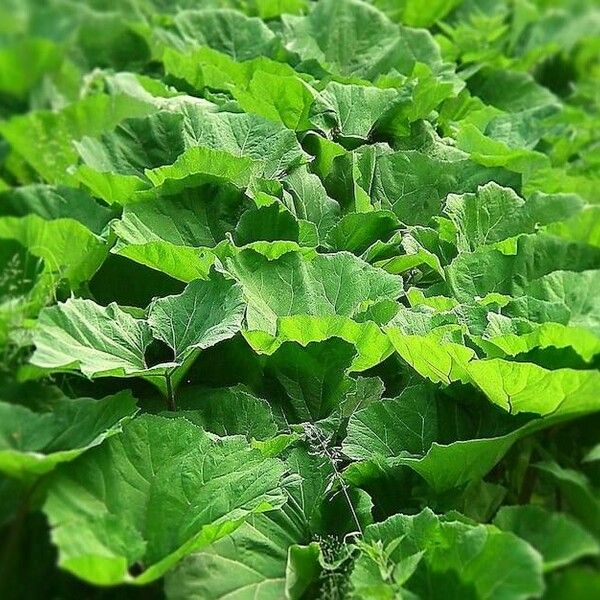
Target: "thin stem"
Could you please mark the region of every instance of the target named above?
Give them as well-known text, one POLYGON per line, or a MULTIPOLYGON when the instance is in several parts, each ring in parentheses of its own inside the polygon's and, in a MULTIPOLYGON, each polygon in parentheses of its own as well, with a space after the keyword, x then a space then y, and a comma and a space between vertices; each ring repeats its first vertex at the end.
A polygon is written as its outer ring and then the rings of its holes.
POLYGON ((172 383, 172 371, 166 371, 165 375, 166 385, 166 390, 167 394, 166 401, 168 410, 173 411, 177 411, 177 406, 176 402, 175 395, 172 383))
POLYGON ((348 487, 337 467, 335 460, 317 428, 311 424, 309 425, 311 432, 315 436, 325 455, 329 460, 334 472, 334 476, 338 481, 342 492, 348 505, 357 528, 361 535, 364 533, 356 512, 348 492, 348 487))
POLYGON ((518 500, 519 504, 528 504, 530 501, 534 491, 537 482, 538 476, 538 472, 530 466, 527 469, 522 486, 520 492, 518 500))
POLYGON ((0 596, 5 585, 10 585, 10 575, 18 570, 19 565, 19 561, 22 557, 20 545, 22 544, 21 536, 24 528, 26 519, 30 511, 32 498, 42 478, 40 478, 29 487, 24 493, 18 509, 12 522, 9 526, 8 533, 1 548, 0 557, 0 596))

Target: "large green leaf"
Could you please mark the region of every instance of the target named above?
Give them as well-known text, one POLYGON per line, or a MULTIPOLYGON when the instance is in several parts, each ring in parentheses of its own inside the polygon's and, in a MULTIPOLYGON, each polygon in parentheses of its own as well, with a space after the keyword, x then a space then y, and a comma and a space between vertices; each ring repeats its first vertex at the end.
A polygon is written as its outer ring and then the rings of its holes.
POLYGON ((295 315, 277 318, 275 334, 257 330, 244 330, 243 335, 257 353, 271 354, 277 350, 286 342, 295 342, 305 347, 310 343, 324 341, 331 338, 339 338, 355 346, 356 354, 349 371, 363 371, 373 367, 382 362, 393 352, 393 347, 389 339, 373 321, 357 322, 350 318, 337 315, 327 316, 295 315))
POLYGON ((84 164, 82 174, 83 182, 98 194, 107 189, 111 194, 103 193, 107 201, 130 202, 132 195, 150 185, 182 185, 181 180, 202 181, 221 180, 243 185, 252 173, 269 177, 277 177, 306 160, 293 132, 260 116, 242 113, 215 112, 216 106, 190 102, 180 106, 180 112, 160 111, 143 119, 130 119, 122 123, 112 132, 97 138, 86 137, 76 145, 84 164))
POLYGON ((5 474, 24 479, 35 477, 51 471, 60 463, 71 461, 87 450, 102 443, 105 439, 121 431, 122 425, 128 421, 136 412, 135 402, 130 393, 125 391, 101 400, 86 398, 61 400, 53 404, 51 412, 37 413, 21 405, 0 402, 1 423, 0 442, 0 471, 5 474))
POLYGON ((19 155, 46 181, 50 183, 70 183, 74 179, 67 169, 77 162, 77 154, 72 142, 87 136, 98 135, 113 128, 123 119, 140 116, 154 112, 155 108, 150 104, 125 95, 94 95, 67 106, 60 112, 40 111, 17 116, 8 121, 0 123, 0 131, 19 155))
POLYGON ((214 543, 204 552, 191 555, 167 576, 165 584, 166 596, 172 600, 185 600, 199 597, 211 600, 227 596, 241 600, 250 600, 257 598, 268 600, 278 600, 285 595, 285 575, 288 547, 302 541, 302 537, 294 536, 295 530, 288 531, 284 518, 259 515, 255 517, 251 517, 231 535, 214 543))
POLYGON ((544 559, 544 567, 546 571, 556 569, 575 561, 582 557, 597 555, 600 551, 600 547, 597 540, 585 530, 573 519, 566 515, 551 513, 537 506, 503 506, 494 519, 494 525, 505 531, 510 531, 527 541, 540 552, 544 559))
POLYGON ((114 252, 122 255, 186 282, 199 278, 206 278, 214 261, 214 255, 211 250, 230 235, 236 226, 239 215, 247 205, 238 191, 231 188, 207 185, 184 190, 172 196, 158 195, 152 199, 125 205, 121 219, 113 223, 113 229, 118 237, 114 252))
POLYGON ((259 329, 275 334, 277 317, 296 315, 329 316, 336 315, 351 317, 370 304, 385 298, 397 299, 402 293, 402 279, 370 266, 348 253, 307 257, 297 252, 290 252, 273 261, 252 250, 244 250, 226 261, 226 269, 242 286, 245 298, 248 303, 247 323, 250 330, 259 329))
MULTIPOLYGON (((446 270, 448 281, 453 294, 459 301, 470 302, 474 298, 483 297, 491 292, 516 296, 528 295, 527 287, 530 281, 543 277, 554 271, 565 270, 579 272, 597 268, 600 260, 600 253, 585 244, 574 242, 568 242, 556 237, 540 233, 520 237, 516 244, 516 254, 505 254, 500 250, 489 247, 480 247, 474 252, 460 254, 446 270)), ((576 293, 581 290, 572 289, 570 293, 576 293)))
POLYGON ((216 277, 208 281, 198 280, 188 285, 182 294, 154 300, 148 309, 148 323, 154 336, 167 344, 174 351, 173 361, 182 364, 194 350, 201 350, 231 337, 240 330, 241 324, 245 309, 240 287, 221 277, 216 277))
POLYGON ((474 251, 478 246, 493 244, 511 237, 535 231, 540 226, 557 221, 565 220, 581 209, 582 201, 575 195, 553 195, 536 194, 526 201, 520 198, 512 189, 503 188, 492 182, 479 188, 476 194, 450 195, 446 199, 444 211, 454 223, 458 232, 458 247, 460 251, 474 251))
POLYGON ((243 438, 233 437, 214 441, 200 428, 184 419, 167 419, 155 416, 143 416, 126 425, 122 434, 58 471, 52 480, 44 510, 50 522, 53 540, 59 549, 59 563, 61 567, 90 582, 106 585, 124 582, 142 584, 158 578, 182 557, 232 532, 250 514, 276 508, 284 502, 279 482, 285 469, 279 461, 263 457, 259 451, 251 449, 243 438))
POLYGON ((548 370, 530 363, 515 363, 499 359, 472 361, 467 367, 470 378, 484 391, 491 401, 512 413, 526 412, 548 415, 559 411, 563 414, 589 412, 600 409, 600 400, 597 395, 600 384, 600 374, 596 371, 586 371, 571 369, 548 370))
POLYGON ((70 218, 59 218, 48 221, 34 213, 21 217, 6 216, 0 218, 0 238, 19 241, 32 255, 43 259, 46 273, 57 279, 67 280, 76 289, 81 283, 91 278, 108 254, 109 245, 106 240, 96 235, 78 221, 70 218))
POLYGON ((425 454, 435 439, 439 439, 440 414, 442 409, 435 400, 431 391, 424 388, 409 388, 397 399, 373 403, 364 409, 352 415, 348 427, 348 434, 344 441, 343 449, 345 454, 354 459, 368 459, 374 456, 390 458, 402 454, 425 454))
POLYGON ((314 6, 306 17, 284 15, 284 39, 287 49, 298 54, 303 61, 316 60, 333 73, 372 80, 393 70, 402 73, 410 72, 417 61, 436 67, 442 64, 439 49, 428 32, 407 28, 394 24, 382 13, 373 7, 358 0, 339 2, 332 0, 323 0, 314 6), (352 36, 342 34, 349 29, 353 32, 352 36))
POLYGON ((291 172, 284 180, 285 191, 283 200, 290 210, 299 219, 304 219, 315 224, 320 237, 324 239, 339 218, 340 208, 337 202, 328 196, 327 192, 321 180, 315 175, 311 173, 304 167, 299 167, 291 172))
POLYGON ((511 176, 499 169, 488 169, 477 165, 469 159, 468 155, 448 146, 444 153, 440 152, 436 155, 415 150, 381 153, 374 157, 369 149, 361 151, 358 163, 359 175, 358 182, 370 197, 375 206, 393 211, 401 221, 410 224, 426 224, 431 217, 440 214, 442 201, 449 193, 475 192, 478 186, 493 180, 510 185, 511 176))
POLYGON ((289 342, 283 344, 268 360, 267 367, 285 390, 288 400, 284 401, 283 408, 290 422, 315 421, 327 417, 339 407, 345 394, 350 388, 350 380, 344 375, 351 363, 355 352, 351 345, 339 339, 333 338, 319 343, 310 343, 305 347, 289 342))
POLYGON ((527 282, 522 289, 523 296, 512 301, 506 306, 506 312, 512 316, 522 316, 537 322, 554 321, 586 329, 598 336, 600 332, 600 308, 597 297, 593 292, 597 287, 600 274, 598 269, 576 272, 569 270, 558 270, 527 282))
POLYGON ((89 377, 101 375, 133 375, 144 371, 147 367, 144 356, 152 337, 149 327, 144 320, 135 318, 114 304, 104 307, 97 305, 92 300, 72 299, 64 303, 44 310, 40 314, 34 340, 36 350, 31 360, 34 365, 46 369, 77 369, 89 377))
POLYGON ((469 336, 486 352, 488 357, 495 357, 502 358, 524 354, 536 349, 567 349, 571 348, 588 363, 593 361, 595 356, 600 353, 600 339, 591 330, 578 326, 564 325, 560 323, 550 322, 536 324, 524 319, 512 319, 492 312, 487 314, 488 324, 481 337, 477 334, 469 336))
POLYGON ((272 31, 259 18, 250 18, 237 11, 225 9, 208 9, 204 10, 187 10, 179 11, 172 21, 172 31, 176 37, 170 35, 167 41, 172 42, 178 47, 195 47, 201 45, 207 46, 229 55, 236 60, 246 60, 269 53, 275 46, 276 38, 272 31))
POLYGON ((245 112, 257 114, 274 121, 280 122, 290 129, 301 130, 309 129, 311 125, 308 117, 316 93, 289 65, 270 60, 263 56, 254 59, 237 62, 225 54, 206 47, 200 47, 184 53, 167 48, 163 56, 163 62, 168 73, 185 81, 196 90, 217 90, 228 92, 245 112))
POLYGON ((36 350, 31 360, 34 365, 49 370, 81 370, 87 377, 110 376, 160 376, 185 365, 201 350, 231 337, 240 329, 245 308, 239 286, 218 275, 208 280, 197 280, 189 284, 182 294, 154 300, 148 308, 147 319, 134 317, 114 303, 104 307, 86 299, 73 299, 42 311, 34 336, 36 350), (171 360, 155 365, 148 364, 146 352, 153 339, 163 341, 172 351, 171 360))
MULTIPOLYGON (((493 468, 517 440, 557 423, 598 411, 597 392, 598 385, 597 372, 582 371, 582 379, 589 383, 589 391, 580 396, 576 394, 567 402, 557 403, 549 397, 552 413, 544 418, 532 418, 524 415, 515 419, 489 408, 479 407, 476 418, 470 415, 470 411, 451 404, 447 398, 437 399, 424 390, 408 388, 397 400, 387 400, 369 406, 353 415, 348 426, 348 434, 343 447, 346 454, 352 458, 364 461, 349 466, 345 474, 348 479, 356 484, 381 477, 385 472, 393 473, 405 465, 416 471, 436 490, 447 490, 483 476, 493 468)), ((521 365, 536 374, 541 371, 548 377, 556 377, 557 381, 563 374, 559 371, 546 371, 526 363, 521 365)), ((493 389, 493 384, 482 377, 484 391, 493 389)), ((562 399, 562 391, 554 394, 562 399)), ((503 382, 494 381, 502 387, 503 382)))
MULTIPOLYGON (((166 590, 168 599, 188 599, 200 597, 212 600, 226 596, 243 600, 256 598, 277 599, 288 596, 290 587, 303 589, 299 580, 303 575, 294 572, 295 555, 305 549, 313 537, 330 533, 328 519, 338 510, 337 519, 341 525, 340 531, 352 531, 356 524, 351 518, 350 509, 345 499, 340 503, 330 496, 329 490, 333 469, 327 458, 308 454, 304 447, 292 450, 286 461, 288 469, 297 476, 283 488, 288 501, 281 509, 262 515, 252 516, 229 536, 213 544, 201 552, 191 555, 166 577, 166 590)), ((364 525, 370 522, 368 503, 359 501, 360 496, 352 493, 352 500, 359 508, 357 516, 364 525)), ((318 550, 318 545, 312 542, 313 550, 318 550)))
POLYGON ((221 388, 213 389, 193 386, 182 389, 178 396, 178 412, 170 414, 184 416, 193 423, 201 427, 206 431, 222 436, 231 435, 244 435, 249 439, 263 440, 275 436, 278 430, 271 408, 266 401, 253 395, 242 387, 232 388, 221 388))
POLYGON ((384 117, 402 98, 396 89, 382 89, 372 86, 344 85, 333 81, 321 92, 312 108, 311 120, 314 125, 324 131, 333 131, 336 136, 359 140, 367 140, 378 121, 384 117))
POLYGON ((1 211, 3 216, 23 217, 29 214, 34 214, 46 220, 67 219, 72 219, 79 222, 96 235, 100 235, 108 223, 115 215, 111 210, 101 205, 83 191, 64 186, 29 185, 7 190, 0 195, 1 211))

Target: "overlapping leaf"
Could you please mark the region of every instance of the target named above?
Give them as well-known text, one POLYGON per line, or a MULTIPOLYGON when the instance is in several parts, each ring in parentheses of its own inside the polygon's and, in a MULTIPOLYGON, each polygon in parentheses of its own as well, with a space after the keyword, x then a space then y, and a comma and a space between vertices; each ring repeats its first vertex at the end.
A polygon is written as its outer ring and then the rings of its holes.
MULTIPOLYGON (((8 0, 0 8, 0 407, 0 597, 78 597, 95 593, 59 574, 54 564, 95 586, 154 583, 142 595, 161 594, 163 574, 168 598, 379 598, 580 598, 595 594, 600 528, 598 457, 600 329, 599 124, 600 13, 592 0, 465 2, 454 0, 270 0, 142 1, 8 0)), ((102 594, 130 597, 122 587, 102 594)))

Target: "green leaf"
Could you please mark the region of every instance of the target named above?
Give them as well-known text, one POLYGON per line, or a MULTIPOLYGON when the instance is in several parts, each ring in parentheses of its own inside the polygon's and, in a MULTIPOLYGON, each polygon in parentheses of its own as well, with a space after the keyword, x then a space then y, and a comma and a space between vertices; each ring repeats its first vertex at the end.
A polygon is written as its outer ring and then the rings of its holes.
POLYGON ((198 427, 183 419, 170 419, 145 415, 125 426, 122 434, 58 471, 52 480, 44 510, 50 522, 53 540, 59 549, 59 566, 94 584, 109 585, 123 582, 142 584, 157 579, 182 557, 211 543, 236 529, 248 515, 279 507, 284 501, 279 484, 284 470, 280 461, 265 458, 238 436, 214 441, 198 427), (135 576, 130 570, 137 564, 142 572, 135 576))
POLYGON ((503 506, 494 519, 494 523, 500 530, 513 532, 519 537, 525 540, 538 550, 544 559, 544 571, 550 571, 574 562, 583 557, 598 555, 600 551, 600 547, 596 539, 585 530, 573 519, 566 515, 557 513, 551 513, 537 506, 503 506))
POLYGON ((432 334, 420 335, 406 334, 394 326, 385 327, 385 332, 397 352, 416 372, 432 381, 448 384, 453 381, 461 380, 466 378, 466 370, 467 364, 475 355, 473 350, 459 343, 439 338, 442 331, 432 334))
POLYGON ((29 185, 21 187, 8 189, 0 194, 1 212, 3 216, 23 217, 29 214, 34 214, 48 221, 62 219, 72 219, 80 223, 96 235, 101 235, 108 223, 115 215, 111 210, 99 204, 90 196, 81 190, 63 186, 29 185))
POLYGON ((314 7, 306 17, 284 15, 282 19, 284 26, 284 39, 287 49, 298 54, 303 61, 316 60, 325 68, 336 74, 351 76, 372 80, 393 70, 402 73, 409 73, 416 62, 422 62, 435 67, 441 64, 439 49, 428 32, 407 28, 394 24, 382 13, 373 7, 358 0, 351 0, 341 3, 331 0, 323 0, 314 7), (350 28, 356 33, 351 37, 343 36, 342 32, 350 28))
POLYGON ((557 369, 551 371, 530 363, 514 363, 498 359, 472 361, 467 367, 468 374, 475 384, 481 388, 491 401, 512 413, 526 412, 544 415, 551 414, 560 409, 561 413, 572 413, 589 412, 600 409, 600 403, 597 392, 600 381, 600 373, 593 371, 583 371, 571 369, 557 369))
MULTIPOLYGON (((201 552, 189 556, 166 577, 167 598, 186 599, 200 596, 209 600, 220 598, 227 595, 242 599, 259 597, 278 599, 285 596, 286 585, 292 584, 288 555, 301 553, 298 546, 308 546, 313 535, 323 535, 328 533, 327 507, 333 503, 328 491, 332 470, 328 460, 318 456, 308 454, 304 448, 294 448, 285 463, 294 476, 284 488, 287 501, 280 509, 256 516, 251 516, 229 536, 214 543, 201 552)), ((352 521, 348 526, 349 510, 347 504, 341 507, 336 504, 337 516, 343 524, 343 533, 356 525, 352 521)), ((368 523, 365 515, 358 513, 368 523)), ((311 552, 318 553, 316 547, 311 552)))
POLYGON ((167 370, 185 366, 199 351, 231 337, 240 329, 245 308, 239 287, 220 276, 207 281, 197 280, 189 284, 182 294, 154 300, 148 308, 148 319, 136 318, 113 303, 104 308, 90 300, 74 299, 42 311, 34 336, 35 352, 31 360, 32 364, 50 370, 79 370, 88 377, 111 376, 154 376, 167 374, 167 370), (153 338, 164 342, 173 352, 172 360, 152 366, 147 363, 146 352, 153 338))
POLYGON ((125 95, 108 96, 99 94, 82 99, 57 112, 47 111, 39 111, 17 116, 0 124, 0 131, 16 152, 48 183, 73 183, 73 178, 68 169, 77 162, 77 154, 71 142, 87 136, 95 136, 112 129, 123 119, 142 116, 154 112, 155 108, 150 104, 125 95))
POLYGON ((279 382, 285 391, 288 401, 284 401, 283 408, 291 422, 315 421, 329 416, 340 404, 349 387, 349 379, 345 376, 345 372, 351 364, 355 351, 351 345, 339 339, 334 338, 318 343, 311 343, 304 347, 294 343, 286 342, 268 359, 267 368, 279 382))
POLYGON ((475 194, 449 195, 446 200, 444 211, 455 225, 458 233, 458 249, 462 252, 474 251, 479 246, 492 244, 521 234, 532 233, 540 226, 567 219, 580 210, 583 203, 576 195, 555 195, 535 194, 526 201, 521 198, 510 188, 503 188, 492 182, 479 188, 475 194))
POLYGON ((537 107, 556 105, 558 101, 557 97, 546 87, 537 83, 529 73, 499 69, 487 69, 479 73, 475 74, 469 84, 474 93, 486 103, 505 111, 517 112, 537 107))
POLYGON ((375 211, 366 213, 350 213, 344 216, 328 233, 326 241, 333 251, 347 251, 360 255, 378 240, 387 240, 399 226, 398 221, 394 214, 388 211, 375 211))
POLYGON ((167 47, 163 57, 163 62, 168 73, 187 82, 197 91, 218 90, 229 93, 244 111, 260 115, 268 119, 282 123, 290 129, 301 130, 309 129, 311 125, 308 117, 316 93, 297 73, 291 66, 271 60, 263 56, 254 59, 237 62, 226 55, 208 48, 200 47, 186 53, 177 52, 167 47))
POLYGON ((144 320, 135 318, 113 303, 104 308, 90 300, 82 299, 71 299, 66 302, 43 310, 40 314, 34 336, 35 352, 31 359, 32 365, 51 370, 79 370, 88 377, 117 375, 126 376, 135 375, 146 370, 145 352, 152 340, 150 328, 144 320))
POLYGON ((482 337, 470 336, 473 341, 485 350, 488 357, 504 358, 527 353, 534 349, 571 348, 588 363, 592 362, 595 356, 600 353, 600 339, 590 331, 581 327, 566 326, 558 323, 548 322, 537 325, 527 321, 497 316, 493 313, 489 313, 488 318, 490 322, 482 337))
POLYGON ((113 131, 98 138, 86 137, 76 145, 84 164, 83 179, 97 193, 106 190, 111 191, 107 201, 129 202, 132 195, 150 185, 167 185, 167 190, 176 191, 189 184, 195 185, 209 181, 230 181, 240 187, 246 186, 253 175, 275 178, 305 162, 305 156, 296 139, 294 133, 277 124, 256 115, 241 113, 215 112, 216 106, 190 102, 181 105, 179 112, 161 111, 142 119, 130 119, 122 123, 113 131))
POLYGON ((549 158, 542 153, 532 150, 511 148, 505 142, 497 140, 483 134, 476 126, 467 123, 461 125, 457 135, 457 147, 470 154, 473 161, 487 167, 503 167, 510 171, 526 174, 544 169, 549 166, 549 158))
POLYGON ((62 53, 59 48, 49 40, 31 38, 2 48, 0 52, 0 92, 23 101, 45 75, 58 69, 62 60, 62 53))
POLYGON ((53 405, 51 412, 37 413, 21 405, 0 402, 1 423, 0 442, 0 470, 3 474, 27 480, 44 474, 54 469, 60 463, 72 461, 87 450, 102 443, 105 439, 121 431, 122 426, 137 412, 135 401, 129 392, 125 391, 99 400, 85 398, 60 400, 53 405))
POLYGON ((599 217, 600 207, 587 205, 581 211, 571 218, 564 221, 554 222, 545 229, 553 235, 569 240, 582 242, 596 247, 600 246, 600 219, 599 217))
MULTIPOLYGON (((178 396, 178 411, 170 415, 182 415, 191 422, 205 430, 220 436, 235 435, 244 435, 249 439, 266 440, 276 435, 278 431, 270 406, 266 401, 253 395, 241 387, 212 389, 193 386, 182 389, 178 396)), ((169 416, 169 412, 164 415, 169 416)))
POLYGON ((182 294, 156 299, 148 307, 148 324, 155 338, 163 341, 173 350, 175 363, 183 364, 194 350, 201 350, 214 345, 223 340, 233 337, 240 329, 245 310, 241 290, 238 286, 222 277, 215 277, 208 281, 198 280, 189 284, 182 294))
POLYGON ((194 280, 207 278, 216 258, 208 249, 175 245, 170 242, 158 240, 136 244, 127 244, 117 245, 114 250, 117 254, 170 276, 175 279, 188 283, 194 280))
POLYGON ((332 81, 325 88, 316 99, 311 111, 311 121, 313 125, 326 132, 333 131, 336 137, 353 139, 359 141, 368 140, 369 136, 379 120, 398 103, 401 98, 395 89, 382 89, 371 86, 345 85, 332 81))
POLYGON ((389 17, 395 21, 401 22, 414 27, 428 27, 434 24, 438 20, 444 17, 456 6, 460 4, 460 0, 434 0, 424 5, 417 0, 372 0, 372 3, 386 13, 389 17))
POLYGON ((320 255, 310 258, 296 252, 290 252, 272 261, 252 250, 244 250, 226 261, 226 269, 239 283, 244 291, 244 296, 248 304, 247 323, 249 330, 262 330, 275 335, 277 318, 293 315, 331 316, 338 315, 352 318, 358 311, 382 298, 398 298, 402 292, 402 282, 399 278, 372 267, 350 254, 340 253, 329 255, 320 255))
POLYGON ((286 589, 285 587, 286 598, 300 599, 319 576, 321 570, 321 566, 319 560, 321 556, 321 550, 318 543, 313 542, 307 546, 303 546, 295 545, 290 547, 288 553, 288 560, 286 572, 286 589))
POLYGON ((265 54, 269 54, 274 47, 276 38, 272 31, 258 18, 248 17, 237 11, 225 9, 207 9, 205 10, 187 10, 179 11, 173 20, 172 25, 173 32, 180 39, 176 46, 193 47, 201 45, 207 46, 231 56, 233 59, 243 61, 265 54))
POLYGON ((516 296, 529 295, 528 283, 556 271, 565 270, 579 272, 597 268, 600 254, 590 247, 576 242, 569 242, 545 234, 539 234, 520 236, 516 243, 516 254, 505 254, 500 250, 489 247, 482 247, 471 253, 462 253, 446 268, 447 280, 454 296, 457 300, 468 303, 474 298, 481 298, 490 293, 497 293, 516 296))
POLYGON ((186 282, 199 278, 206 278, 214 261, 213 249, 233 232, 239 215, 244 209, 244 201, 237 190, 208 186, 183 191, 173 196, 160 196, 146 201, 133 203, 124 207, 121 219, 113 223, 113 229, 119 238, 113 251, 186 282))
POLYGON ((344 441, 343 450, 346 455, 354 459, 368 459, 376 455, 389 458, 403 454, 425 454, 438 435, 438 408, 435 401, 425 388, 407 388, 399 398, 372 403, 364 409, 352 415, 348 425, 348 434, 344 441))
POLYGON ((315 224, 320 238, 324 239, 339 218, 340 208, 337 202, 328 196, 323 184, 317 176, 311 173, 303 166, 292 171, 285 179, 284 183, 285 187, 284 202, 293 214, 299 219, 304 219, 315 224))
POLYGON ((512 178, 500 169, 487 169, 472 162, 467 155, 449 146, 444 154, 432 155, 415 150, 382 153, 376 156, 374 164, 366 149, 359 156, 358 166, 360 174, 358 182, 370 197, 375 206, 393 211, 400 220, 408 224, 426 224, 431 217, 440 214, 442 201, 449 193, 474 192, 478 186, 493 180, 503 184, 510 184, 512 178))
POLYGON ((397 581, 404 568, 398 568, 402 559, 407 556, 422 555, 404 586, 419 597, 438 598, 460 598, 469 595, 473 597, 525 599, 543 592, 542 563, 540 555, 525 542, 492 526, 468 524, 448 517, 437 517, 428 508, 416 516, 396 515, 379 524, 369 526, 361 543, 362 552, 357 559, 351 578, 356 597, 394 597, 401 593, 402 577, 397 581))
POLYGON ((120 239, 122 245, 141 245, 151 242, 164 241, 176 246, 197 247, 213 247, 226 238, 226 234, 233 231, 236 223, 236 218, 241 210, 241 199, 237 193, 208 187, 193 189, 175 196, 159 197, 143 202, 137 202, 124 208, 122 218, 113 224, 113 228, 120 239))
POLYGON ((173 194, 183 189, 198 186, 206 183, 229 184, 242 190, 248 187, 254 178, 260 174, 264 168, 263 164, 246 157, 238 157, 228 152, 200 147, 191 147, 180 154, 172 164, 145 170, 145 175, 155 187, 160 187, 160 192, 166 194, 173 194))
POLYGON ((349 457, 363 461, 350 465, 343 475, 356 486, 387 473, 392 475, 405 465, 420 474, 435 491, 445 491, 482 477, 496 465, 516 441, 552 425, 598 411, 597 402, 579 402, 578 396, 573 402, 561 404, 550 416, 531 419, 527 414, 517 418, 479 404, 475 420, 471 415, 468 406, 464 409, 447 398, 436 399, 425 388, 407 388, 397 400, 385 400, 381 403, 373 404, 353 415, 348 426, 348 435, 342 448, 349 457))
POLYGON ((553 461, 545 461, 534 465, 538 470, 553 483, 555 484, 568 502, 569 512, 574 516, 600 541, 600 504, 597 491, 586 475, 573 469, 565 468, 553 461))
POLYGON ((299 77, 272 73, 258 69, 252 76, 246 89, 233 89, 232 94, 244 111, 257 114, 274 121, 279 122, 291 130, 305 131, 311 128, 311 121, 309 117, 316 93, 310 86, 299 77))
POLYGON ((522 316, 538 322, 555 321, 588 330, 597 336, 600 334, 600 325, 599 321, 600 309, 597 298, 589 292, 596 288, 600 272, 596 270, 585 270, 578 272, 567 270, 559 270, 529 281, 523 287, 522 292, 524 296, 508 303, 506 310, 511 315, 522 316))
POLYGON ((165 592, 169 600, 183 600, 200 597, 211 600, 230 595, 241 600, 251 600, 257 597, 266 600, 279 600, 285 593, 285 571, 287 559, 287 548, 298 541, 293 531, 286 531, 286 520, 271 517, 277 513, 272 512, 265 515, 251 516, 231 535, 213 543, 204 551, 190 556, 168 574, 165 581, 165 592))
POLYGON ((33 255, 44 260, 45 272, 54 278, 67 280, 74 289, 92 276, 107 256, 109 247, 106 241, 93 233, 78 221, 70 218, 59 218, 52 220, 47 220, 33 213, 22 217, 0 216, 0 238, 18 241, 33 255))
POLYGON ((384 361, 393 351, 392 345, 387 337, 375 323, 371 321, 358 323, 350 318, 336 315, 326 316, 294 315, 277 318, 276 330, 274 334, 258 330, 244 330, 242 334, 255 351, 262 354, 271 354, 286 342, 296 342, 304 347, 313 342, 320 342, 332 338, 339 338, 355 346, 356 354, 349 370, 359 372, 371 368, 384 361))
POLYGON ((237 224, 234 235, 236 244, 244 245, 263 240, 268 241, 286 240, 299 241, 300 231, 300 225, 297 219, 279 202, 275 201, 271 204, 247 211, 242 214, 237 224))

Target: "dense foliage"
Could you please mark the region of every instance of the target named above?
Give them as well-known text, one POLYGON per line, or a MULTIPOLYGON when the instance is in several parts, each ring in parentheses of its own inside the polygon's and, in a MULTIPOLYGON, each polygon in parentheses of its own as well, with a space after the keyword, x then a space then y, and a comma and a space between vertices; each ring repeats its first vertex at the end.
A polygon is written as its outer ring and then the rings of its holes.
POLYGON ((592 0, 371 0, 3 0, 0 4, 0 435, 0 595, 3 599, 162 598, 177 600, 382 599, 600 599, 600 10, 592 0))

